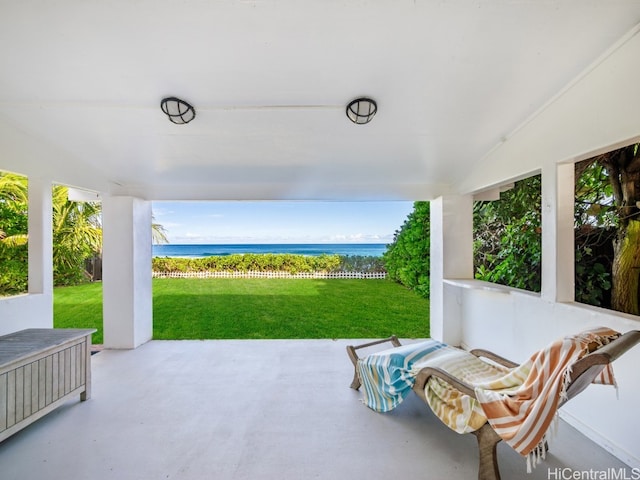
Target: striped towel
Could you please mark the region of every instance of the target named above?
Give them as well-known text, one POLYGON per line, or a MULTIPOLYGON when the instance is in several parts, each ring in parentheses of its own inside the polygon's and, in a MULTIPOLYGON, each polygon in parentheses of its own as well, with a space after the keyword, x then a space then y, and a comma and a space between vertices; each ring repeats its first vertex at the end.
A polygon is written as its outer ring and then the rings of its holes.
MULTIPOLYGON (((492 380, 505 378, 509 370, 503 367, 494 366, 463 350, 449 346, 443 343, 430 339, 429 341, 384 350, 367 356, 357 362, 357 372, 363 387, 363 402, 372 409, 381 412, 386 412, 396 408, 410 392, 415 382, 415 378, 421 369, 428 366, 441 368, 463 381, 472 385, 478 383, 483 385, 492 380)), ((467 433, 480 428, 487 420, 477 400, 461 393, 447 383, 435 377, 431 377, 426 384, 425 393, 429 406, 445 424, 458 433, 467 433)), ((514 385, 520 385, 525 379, 515 376, 514 385)))
MULTIPOLYGON (((434 340, 393 348, 372 354, 358 361, 356 369, 363 387, 363 402, 375 411, 386 412, 395 408, 410 392, 420 369, 427 367, 439 368, 473 387, 478 400, 462 393, 438 377, 430 377, 425 387, 425 396, 431 409, 451 429, 459 433, 468 433, 479 429, 488 421, 502 439, 527 459, 528 470, 544 457, 547 433, 556 414, 560 401, 565 399, 571 367, 576 360, 617 338, 620 334, 608 328, 598 327, 557 341, 535 354, 525 363, 512 369, 488 363, 465 351, 434 340)), ((607 365, 593 383, 616 385, 611 365, 607 365)))
POLYGON ((381 412, 386 412, 393 409, 402 402, 410 392, 415 382, 415 377, 417 372, 413 371, 413 365, 418 361, 423 360, 438 350, 445 348, 452 348, 440 342, 433 340, 393 348, 371 354, 357 362, 356 369, 363 388, 363 401, 369 408, 381 412))
MULTIPOLYGON (((547 439, 547 433, 556 414, 559 403, 565 398, 572 364, 586 354, 618 337, 619 333, 604 327, 600 327, 558 340, 533 355, 529 360, 510 372, 505 378, 483 384, 476 384, 475 392, 485 415, 493 428, 503 440, 522 455, 527 456, 529 472, 531 464, 538 463, 545 453, 544 443, 547 439), (514 377, 526 378, 515 390, 511 381, 514 377)), ((607 365, 594 383, 615 385, 611 364, 607 365)))
MULTIPOLYGON (((457 433, 470 433, 482 427, 487 420, 480 404, 476 399, 459 391, 447 382, 437 377, 432 376, 427 381, 424 392, 428 405, 442 422, 457 433)), ((525 379, 517 375, 511 375, 510 370, 505 367, 494 365, 484 361, 464 350, 449 347, 440 350, 423 361, 414 364, 416 375, 420 368, 429 367, 441 369, 470 386, 490 384, 500 380, 504 381, 504 385, 518 386, 525 379)))

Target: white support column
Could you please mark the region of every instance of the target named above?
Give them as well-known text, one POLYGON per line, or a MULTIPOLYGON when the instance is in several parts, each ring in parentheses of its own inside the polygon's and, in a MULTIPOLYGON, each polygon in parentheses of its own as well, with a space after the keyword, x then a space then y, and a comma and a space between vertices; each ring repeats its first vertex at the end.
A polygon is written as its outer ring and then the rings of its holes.
POLYGON ((541 297, 550 302, 573 302, 575 297, 574 210, 574 164, 563 164, 559 165, 548 165, 542 169, 542 276, 541 297))
POLYGON ((28 293, 52 295, 53 287, 53 261, 52 206, 52 184, 48 181, 30 177, 28 181, 28 233, 29 237, 28 250, 29 264, 28 268, 29 282, 28 293))
POLYGON ((129 197, 106 197, 103 201, 103 308, 104 342, 106 348, 123 349, 134 348, 152 339, 152 316, 151 247, 151 203, 137 198, 129 197))
POLYGON ((37 302, 39 306, 37 318, 32 319, 28 326, 35 326, 47 328, 53 327, 53 243, 52 220, 52 183, 48 180, 32 177, 28 178, 28 233, 29 237, 28 248, 28 294, 41 295, 42 301, 37 302))
POLYGON ((457 289, 449 287, 443 283, 443 279, 473 279, 473 196, 450 196, 440 197, 430 202, 430 333, 431 337, 452 345, 459 345, 462 339, 462 321, 457 289))

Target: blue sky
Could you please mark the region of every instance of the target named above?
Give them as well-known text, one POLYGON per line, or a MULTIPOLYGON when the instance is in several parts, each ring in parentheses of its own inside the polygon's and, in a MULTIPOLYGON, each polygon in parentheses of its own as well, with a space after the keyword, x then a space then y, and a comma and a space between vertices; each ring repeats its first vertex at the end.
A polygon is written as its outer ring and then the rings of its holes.
POLYGON ((285 201, 237 202, 153 202, 154 221, 165 227, 170 244, 225 244, 248 243, 391 243, 395 231, 399 229, 413 208, 413 202, 299 202, 285 201))

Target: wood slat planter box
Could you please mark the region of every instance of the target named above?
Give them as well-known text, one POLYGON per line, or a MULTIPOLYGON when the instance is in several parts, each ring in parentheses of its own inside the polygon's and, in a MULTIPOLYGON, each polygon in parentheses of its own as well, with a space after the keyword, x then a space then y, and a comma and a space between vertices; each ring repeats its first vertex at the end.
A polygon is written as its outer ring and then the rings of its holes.
POLYGON ((53 410, 75 395, 80 395, 80 401, 89 400, 91 392, 91 335, 96 329, 27 329, 0 337, 0 442, 53 410))

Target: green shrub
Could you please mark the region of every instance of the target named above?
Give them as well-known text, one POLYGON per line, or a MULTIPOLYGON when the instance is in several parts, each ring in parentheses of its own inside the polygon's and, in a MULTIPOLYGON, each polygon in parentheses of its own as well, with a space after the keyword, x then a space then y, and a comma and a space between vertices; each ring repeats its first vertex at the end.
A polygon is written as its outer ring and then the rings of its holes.
POLYGON ((0 243, 0 296, 6 296, 20 294, 26 292, 28 287, 28 278, 27 247, 26 245, 10 248, 4 247, 0 243))
POLYGON ((362 272, 371 273, 386 272, 384 261, 382 257, 368 256, 347 255, 340 257, 340 263, 336 271, 347 272, 362 272))
POLYGON ((499 201, 486 201, 476 202, 474 206, 474 256, 475 278, 481 280, 536 292, 541 292, 541 176, 537 175, 515 182, 513 189, 501 193, 499 201))
POLYGON ((322 271, 330 272, 339 270, 341 263, 341 258, 337 255, 330 255, 310 256, 291 254, 234 254, 223 256, 212 256, 200 258, 185 258, 153 257, 152 266, 153 271, 163 273, 182 272, 228 271, 235 272, 262 271, 280 271, 294 274, 298 273, 322 271))
POLYGON ((424 298, 429 298, 430 276, 430 213, 429 202, 414 202, 414 209, 409 215, 400 229, 394 233, 394 242, 389 245, 383 256, 384 264, 390 279, 398 282, 415 291, 424 298))

